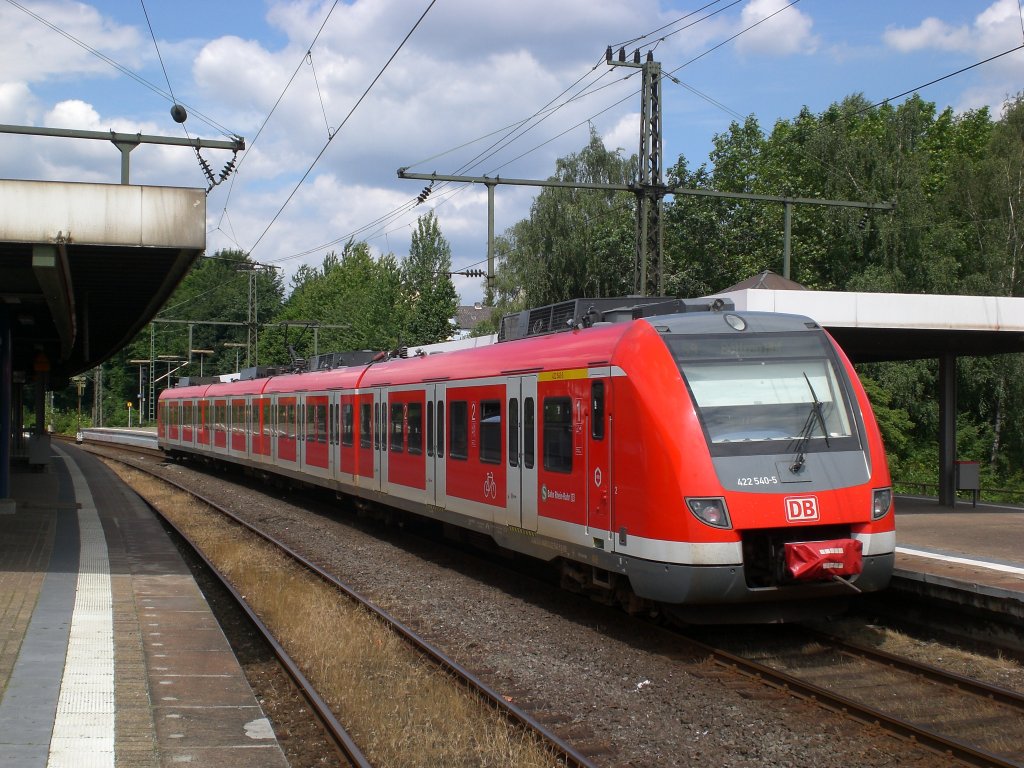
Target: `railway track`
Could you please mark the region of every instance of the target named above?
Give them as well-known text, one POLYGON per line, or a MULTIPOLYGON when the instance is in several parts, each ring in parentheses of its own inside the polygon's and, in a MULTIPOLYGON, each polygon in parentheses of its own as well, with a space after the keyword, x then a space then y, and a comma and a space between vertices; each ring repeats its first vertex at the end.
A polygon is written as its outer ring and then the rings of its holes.
MULTIPOLYGON (((138 447, 90 446, 91 452, 141 472, 190 496, 286 555, 288 559, 305 571, 312 574, 381 622, 437 669, 443 671, 453 682, 470 692, 513 726, 531 735, 551 758, 551 764, 571 768, 594 768, 595 764, 585 755, 559 737, 537 719, 514 704, 396 618, 364 598, 333 575, 270 534, 244 520, 217 502, 152 471, 152 460, 163 461, 162 452, 138 447), (126 452, 144 460, 138 461, 125 456, 126 452)), ((213 560, 205 555, 186 530, 151 504, 151 508, 163 517, 189 545, 224 585, 263 636, 306 700, 339 752, 351 765, 360 767, 372 765, 354 738, 336 716, 269 628, 213 560)))
MULTIPOLYGON (((791 697, 809 702, 871 726, 863 737, 877 739, 884 731, 902 737, 912 750, 923 748, 964 764, 992 766, 1022 765, 1018 734, 1022 733, 1019 695, 941 671, 912 668, 908 660, 839 644, 840 640, 819 636, 809 643, 807 628, 799 627, 800 638, 787 643, 786 632, 775 627, 757 634, 747 647, 716 641, 698 643, 697 636, 657 642, 662 649, 672 644, 677 652, 663 655, 676 661, 685 674, 694 674, 692 660, 697 657, 715 660, 710 671, 695 676, 709 678, 750 701, 760 701, 762 707, 771 708, 791 697), (909 704, 926 702, 930 713, 909 704)), ((134 448, 128 451, 147 462, 161 454, 147 455, 134 448)), ((582 747, 585 755, 599 754, 582 747)), ((541 721, 548 722, 541 713, 536 715, 541 721)))
POLYGON ((752 678, 868 724, 881 727, 901 737, 974 766, 1021 767, 1024 763, 1024 696, 1017 692, 802 626, 790 640, 778 634, 757 639, 755 648, 726 648, 727 643, 698 643, 721 665, 752 678))

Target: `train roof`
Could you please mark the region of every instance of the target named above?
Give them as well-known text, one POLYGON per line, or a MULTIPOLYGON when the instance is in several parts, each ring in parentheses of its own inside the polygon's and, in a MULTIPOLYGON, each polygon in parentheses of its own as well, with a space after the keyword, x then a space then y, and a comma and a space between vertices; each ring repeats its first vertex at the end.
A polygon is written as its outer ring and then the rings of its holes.
POLYGON ((363 388, 464 380, 500 374, 510 375, 576 368, 590 368, 617 364, 617 351, 624 340, 636 341, 666 334, 726 334, 746 332, 785 332, 822 330, 818 324, 806 317, 765 312, 737 312, 729 309, 725 311, 686 312, 639 318, 624 322, 599 322, 587 327, 515 339, 468 349, 423 354, 319 371, 283 374, 266 378, 177 388, 164 391, 160 396, 186 399, 363 388))

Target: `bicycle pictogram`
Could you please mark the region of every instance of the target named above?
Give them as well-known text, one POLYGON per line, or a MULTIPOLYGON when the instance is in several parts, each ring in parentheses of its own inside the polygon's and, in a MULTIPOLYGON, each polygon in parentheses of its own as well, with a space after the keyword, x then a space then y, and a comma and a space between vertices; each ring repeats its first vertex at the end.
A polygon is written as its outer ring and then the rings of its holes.
POLYGON ((488 472, 483 488, 485 497, 489 497, 496 500, 497 489, 497 485, 492 472, 488 472))

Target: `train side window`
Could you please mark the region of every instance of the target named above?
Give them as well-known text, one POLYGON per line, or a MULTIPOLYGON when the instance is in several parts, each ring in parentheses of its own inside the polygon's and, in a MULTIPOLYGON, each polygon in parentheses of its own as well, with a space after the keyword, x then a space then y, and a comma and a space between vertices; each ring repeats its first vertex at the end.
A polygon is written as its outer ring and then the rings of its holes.
POLYGON ((463 460, 468 459, 468 405, 466 401, 453 401, 449 410, 450 422, 449 426, 450 440, 449 449, 451 458, 463 460))
POLYGON ((605 425, 606 421, 605 408, 605 391, 604 382, 600 381, 593 381, 591 387, 591 421, 592 437, 596 440, 603 440, 605 433, 605 425))
POLYGON ((437 401, 436 421, 437 429, 436 452, 437 457, 444 458, 445 454, 445 406, 443 401, 437 401))
POLYGON ((524 402, 523 440, 524 444, 523 448, 524 456, 523 462, 526 469, 531 469, 534 467, 535 455, 535 402, 533 397, 527 397, 524 402))
POLYGON ((570 397, 553 397, 543 399, 543 445, 542 452, 544 468, 548 471, 568 473, 572 471, 573 438, 572 423, 572 403, 570 397))
POLYGON ((341 406, 341 444, 346 447, 352 447, 354 443, 354 413, 353 404, 346 403, 341 406))
POLYGON ((374 403, 373 416, 373 446, 375 450, 380 450, 380 441, 381 403, 374 403))
POLYGON ((423 407, 421 403, 409 403, 407 413, 407 427, 408 431, 407 442, 407 449, 410 454, 421 454, 423 447, 423 407))
POLYGON ((518 466, 519 439, 519 400, 514 397, 509 399, 508 404, 508 465, 514 467, 518 466))
POLYGON ((393 452, 402 452, 404 435, 403 428, 403 414, 404 404, 400 403, 391 403, 390 408, 390 450, 393 452))
POLYGON ((371 434, 372 432, 372 408, 370 403, 362 403, 360 406, 360 448, 370 448, 372 440, 371 434))
POLYGON ((434 454, 434 404, 432 400, 427 402, 426 408, 427 414, 426 422, 427 421, 426 431, 427 439, 427 455, 432 457, 434 454))
POLYGON ((280 426, 282 437, 292 441, 296 436, 295 425, 295 410, 296 406, 292 404, 287 404, 283 406, 283 422, 280 426))
POLYGON ((305 411, 305 442, 326 444, 327 440, 326 426, 327 408, 326 404, 307 404, 305 411))
POLYGON ((502 439, 501 408, 501 400, 485 400, 480 402, 481 420, 480 425, 480 461, 486 463, 500 463, 502 439))

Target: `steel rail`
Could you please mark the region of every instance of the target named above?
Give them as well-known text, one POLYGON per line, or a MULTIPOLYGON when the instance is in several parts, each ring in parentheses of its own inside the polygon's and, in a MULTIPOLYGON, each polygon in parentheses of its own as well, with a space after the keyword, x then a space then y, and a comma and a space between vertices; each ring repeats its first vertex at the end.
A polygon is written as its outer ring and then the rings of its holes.
MULTIPOLYGON (((598 768, 593 762, 522 709, 509 701, 470 671, 423 638, 391 614, 346 585, 335 576, 283 543, 252 525, 218 503, 172 479, 155 474, 146 467, 119 459, 114 459, 144 472, 202 502, 273 546, 341 592, 347 597, 381 620, 427 659, 448 672, 459 684, 481 696, 485 702, 511 722, 536 733, 553 753, 559 764, 571 768, 598 768)), ((252 613, 242 601, 247 613, 252 613)), ((327 709, 332 720, 336 721, 327 709)))
POLYGON ((687 641, 692 643, 724 667, 811 701, 864 723, 877 726, 941 754, 954 757, 969 765, 985 768, 1021 768, 1019 763, 890 715, 883 711, 768 666, 687 637, 687 641))
POLYGON ((894 668, 934 682, 954 687, 980 697, 1020 710, 1024 711, 1024 694, 993 684, 967 677, 954 672, 947 671, 929 664, 898 656, 882 650, 866 646, 810 628, 803 628, 807 635, 823 643, 830 644, 845 653, 894 668))

